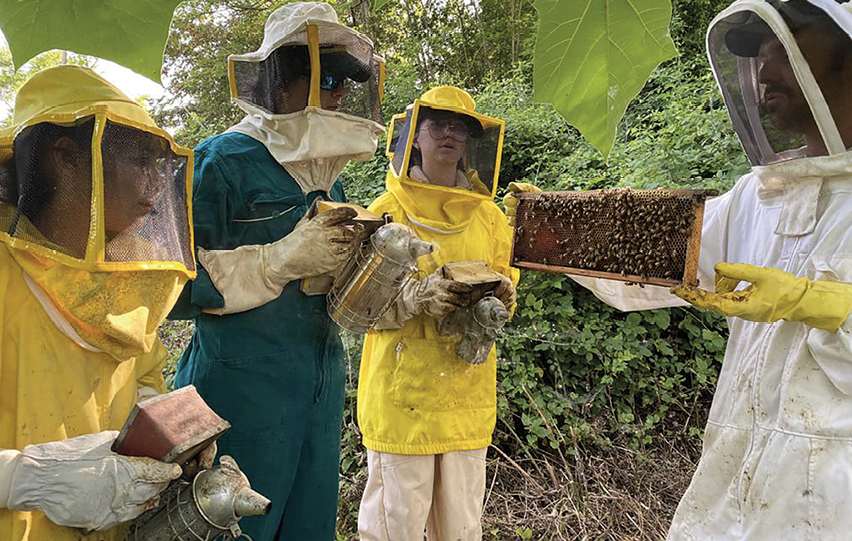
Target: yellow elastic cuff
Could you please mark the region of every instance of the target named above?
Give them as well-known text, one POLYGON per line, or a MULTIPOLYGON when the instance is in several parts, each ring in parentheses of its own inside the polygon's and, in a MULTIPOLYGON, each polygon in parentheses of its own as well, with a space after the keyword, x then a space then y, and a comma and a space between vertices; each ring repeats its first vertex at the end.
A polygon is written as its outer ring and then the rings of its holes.
POLYGON ((852 285, 843 283, 824 281, 814 281, 809 284, 808 288, 791 317, 784 318, 793 321, 800 321, 812 327, 832 332, 836 332, 852 313, 852 285))
POLYGON ((21 454, 18 450, 0 450, 0 508, 7 508, 9 498, 11 490, 13 475, 21 454))

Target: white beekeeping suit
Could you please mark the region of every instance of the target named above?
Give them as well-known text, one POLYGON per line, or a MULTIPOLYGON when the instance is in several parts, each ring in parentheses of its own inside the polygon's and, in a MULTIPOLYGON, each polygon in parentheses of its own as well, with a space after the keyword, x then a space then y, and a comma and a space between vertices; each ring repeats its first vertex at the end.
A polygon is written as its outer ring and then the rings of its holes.
MULTIPOLYGON (((702 287, 713 290, 715 265, 722 262, 738 264, 717 267, 717 293, 690 297, 696 305, 712 307, 729 316, 730 337, 704 437, 703 455, 692 481, 677 510, 668 539, 749 539, 848 539, 852 534, 852 513, 847 512, 852 488, 852 323, 847 320, 852 279, 852 173, 852 105, 847 95, 852 81, 852 12, 849 5, 827 0, 738 0, 710 24, 707 41, 709 58, 737 133, 754 167, 729 193, 709 202, 705 211, 699 277, 702 287), (724 282, 735 267, 738 279, 756 284, 744 291, 724 282), (731 298, 751 296, 739 312, 731 298)), ((642 289, 611 281, 574 278, 601 299, 622 310, 639 310, 686 304, 662 288, 650 286, 642 289)))

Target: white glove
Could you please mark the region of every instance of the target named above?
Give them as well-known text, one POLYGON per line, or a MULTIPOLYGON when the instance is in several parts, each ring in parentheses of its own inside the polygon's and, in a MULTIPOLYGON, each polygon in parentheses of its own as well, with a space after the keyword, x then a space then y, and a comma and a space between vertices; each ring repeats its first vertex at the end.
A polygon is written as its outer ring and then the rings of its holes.
POLYGON ((419 314, 424 314, 439 321, 455 309, 469 306, 471 302, 472 285, 447 279, 436 272, 421 280, 411 280, 406 283, 401 294, 394 305, 387 311, 374 327, 378 330, 401 328, 406 321, 419 314))
POLYGON ((28 446, 6 465, 13 467, 5 508, 23 511, 43 511, 54 524, 91 530, 104 530, 134 518, 157 505, 160 492, 182 473, 180 466, 146 458, 121 456, 111 451, 110 446, 118 435, 118 431, 105 431, 60 441, 28 446))
POLYGON ((265 245, 245 245, 232 250, 210 250, 198 249, 199 260, 208 273, 217 289, 225 300, 225 307, 217 309, 206 309, 207 313, 224 314, 240 312, 261 306, 277 298, 288 282, 305 277, 322 275, 337 270, 349 257, 363 226, 350 221, 357 215, 357 211, 347 206, 327 211, 310 220, 302 218, 291 233, 278 241, 265 245))

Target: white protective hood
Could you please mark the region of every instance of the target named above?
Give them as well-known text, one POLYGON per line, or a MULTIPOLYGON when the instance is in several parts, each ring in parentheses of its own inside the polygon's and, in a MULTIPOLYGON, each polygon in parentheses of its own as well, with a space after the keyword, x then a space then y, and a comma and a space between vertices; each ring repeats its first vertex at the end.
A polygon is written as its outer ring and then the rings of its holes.
POLYGON ((816 222, 820 191, 824 179, 835 174, 844 174, 852 158, 843 141, 826 95, 832 89, 821 89, 794 35, 795 28, 808 25, 815 13, 827 15, 847 36, 852 36, 852 3, 840 4, 832 0, 739 0, 718 15, 710 25, 707 37, 708 55, 734 127, 763 187, 761 192, 771 195, 779 191, 783 192, 783 210, 776 225, 775 233, 789 236, 800 236, 813 232, 816 222), (775 125, 783 122, 773 118, 764 105, 770 83, 762 71, 766 61, 767 41, 781 45, 795 80, 791 88, 797 84, 806 102, 799 109, 809 109, 811 125, 816 125, 809 138, 795 128, 775 125))
POLYGON ((295 179, 305 194, 317 190, 328 191, 348 161, 365 161, 375 154, 378 135, 383 132, 378 101, 381 97, 384 68, 383 60, 373 54, 373 44, 369 38, 338 23, 337 13, 330 5, 317 1, 284 5, 271 14, 265 25, 264 40, 256 52, 228 57, 232 99, 248 116, 227 131, 246 134, 264 144, 271 154, 295 179), (307 108, 287 114, 276 114, 254 102, 240 89, 237 74, 260 66, 280 46, 307 45, 313 57, 319 58, 319 49, 333 46, 336 51, 346 51, 370 65, 371 77, 348 91, 370 105, 345 107, 338 111, 323 110, 319 105, 319 75, 313 73, 320 62, 311 59, 312 88, 307 108))

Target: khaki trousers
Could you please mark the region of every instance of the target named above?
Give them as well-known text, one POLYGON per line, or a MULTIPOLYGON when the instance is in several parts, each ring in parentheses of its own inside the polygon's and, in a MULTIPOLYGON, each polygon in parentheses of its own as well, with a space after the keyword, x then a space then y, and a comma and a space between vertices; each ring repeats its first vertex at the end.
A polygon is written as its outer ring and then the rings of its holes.
POLYGON ((424 531, 430 541, 480 541, 482 537, 481 518, 486 480, 486 448, 477 450, 452 452, 436 455, 403 455, 368 451, 368 479, 360 506, 358 524, 361 541, 424 541, 424 531))

